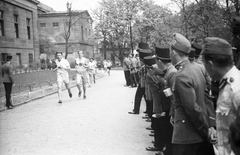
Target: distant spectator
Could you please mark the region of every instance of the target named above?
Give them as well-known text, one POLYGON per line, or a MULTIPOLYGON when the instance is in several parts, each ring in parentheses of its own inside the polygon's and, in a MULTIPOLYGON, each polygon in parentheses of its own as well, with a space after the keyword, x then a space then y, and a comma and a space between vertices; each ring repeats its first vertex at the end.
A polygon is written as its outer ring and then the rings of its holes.
POLYGON ((110 77, 110 72, 112 64, 113 63, 109 60, 107 60, 106 64, 107 68, 107 72, 110 77))
POLYGON ((14 85, 13 72, 13 67, 10 62, 12 58, 12 56, 11 55, 7 55, 6 59, 6 63, 4 65, 3 63, 2 70, 2 75, 3 81, 2 79, 5 89, 6 103, 6 107, 9 109, 13 109, 14 106, 12 105, 11 100, 11 96, 12 88, 15 84, 14 85))
POLYGON ((101 70, 101 61, 98 61, 97 64, 98 70, 101 70))

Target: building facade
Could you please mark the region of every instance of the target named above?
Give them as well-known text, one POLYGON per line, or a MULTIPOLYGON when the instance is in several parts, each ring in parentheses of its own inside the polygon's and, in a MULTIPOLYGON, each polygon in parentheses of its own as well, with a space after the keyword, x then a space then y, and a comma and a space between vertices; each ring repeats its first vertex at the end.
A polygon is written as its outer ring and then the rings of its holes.
POLYGON ((85 11, 77 11, 73 12, 71 16, 72 20, 70 20, 70 15, 66 12, 55 12, 39 14, 38 19, 38 28, 40 36, 43 37, 50 39, 54 45, 54 50, 53 52, 59 51, 65 53, 66 49, 66 45, 69 46, 68 51, 68 59, 70 60, 74 60, 76 56, 76 52, 80 50, 83 50, 85 54, 85 57, 89 58, 93 57, 94 53, 94 46, 91 42, 92 36, 93 36, 92 23, 93 22, 91 17, 88 12, 89 11, 83 10, 85 11), (70 36, 67 44, 65 37, 68 33, 68 29, 69 23, 73 25, 70 30, 70 36))
POLYGON ((28 65, 32 63, 39 63, 39 39, 37 25, 37 17, 38 19, 37 10, 37 6, 39 2, 36 0, 0 0, 0 56, 1 66, 6 60, 6 55, 10 53, 13 57, 12 62, 13 66, 19 66, 28 65))

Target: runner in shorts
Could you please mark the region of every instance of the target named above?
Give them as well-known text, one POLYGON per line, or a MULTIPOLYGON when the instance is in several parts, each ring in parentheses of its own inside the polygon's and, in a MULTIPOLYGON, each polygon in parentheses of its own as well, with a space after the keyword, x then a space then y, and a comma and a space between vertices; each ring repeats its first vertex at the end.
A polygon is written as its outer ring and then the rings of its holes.
POLYGON ((76 58, 75 62, 76 66, 75 65, 76 71, 76 76, 77 86, 79 90, 78 97, 81 97, 81 93, 82 93, 81 87, 83 87, 83 99, 86 99, 86 84, 88 81, 88 76, 87 78, 88 74, 87 69, 89 66, 88 67, 88 62, 86 58, 84 56, 83 58, 84 52, 79 50, 78 55, 80 57, 76 58))
POLYGON ((56 55, 57 59, 55 60, 57 67, 53 70, 57 72, 57 78, 58 88, 58 92, 59 102, 57 103, 62 103, 62 93, 61 95, 62 89, 62 83, 64 83, 68 91, 70 99, 71 97, 72 99, 72 95, 69 85, 69 75, 67 70, 70 69, 70 65, 68 61, 67 60, 63 58, 62 53, 63 52, 57 52, 56 55))

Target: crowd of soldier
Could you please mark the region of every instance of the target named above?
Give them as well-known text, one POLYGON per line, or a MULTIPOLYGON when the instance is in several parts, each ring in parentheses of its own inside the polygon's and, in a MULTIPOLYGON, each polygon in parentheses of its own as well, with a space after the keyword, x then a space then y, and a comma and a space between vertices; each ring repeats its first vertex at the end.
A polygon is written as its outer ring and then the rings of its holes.
MULTIPOLYGON (((143 97, 146 103, 146 116, 144 118, 151 122, 151 126, 146 128, 152 132, 148 135, 154 136, 153 146, 147 147, 147 151, 157 151, 156 155, 231 155, 236 155, 240 154, 240 77, 240 71, 234 66, 232 52, 232 46, 226 41, 220 38, 210 37, 206 38, 202 44, 191 42, 179 33, 174 33, 172 41, 170 45, 162 45, 156 46, 154 50, 150 50, 148 44, 144 43, 139 43, 138 47, 139 59, 139 64, 137 72, 139 77, 138 84, 134 100, 134 109, 128 114, 139 114, 141 101, 143 97)), ((125 66, 124 71, 127 85, 133 86, 128 82, 127 78, 133 69, 134 65, 130 63, 129 58, 125 58, 125 66)))

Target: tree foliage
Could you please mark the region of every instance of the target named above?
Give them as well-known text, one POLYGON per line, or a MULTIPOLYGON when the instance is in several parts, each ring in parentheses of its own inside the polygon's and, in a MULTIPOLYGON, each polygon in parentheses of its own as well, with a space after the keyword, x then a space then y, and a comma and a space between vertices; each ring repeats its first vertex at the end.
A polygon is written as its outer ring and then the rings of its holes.
POLYGON ((173 4, 177 7, 179 11, 175 12, 169 7, 165 7, 155 4, 153 0, 103 0, 99 3, 99 7, 94 11, 95 27, 95 31, 96 37, 99 41, 100 46, 105 53, 107 49, 111 49, 116 57, 117 57, 121 60, 125 48, 130 49, 132 44, 135 48, 139 42, 144 42, 149 44, 152 49, 159 44, 168 44, 173 33, 178 32, 183 34, 190 40, 202 40, 206 37, 211 36, 223 38, 231 42, 232 37, 231 26, 232 19, 239 14, 240 7, 239 4, 239 0, 171 0, 173 4), (130 28, 132 28, 132 38, 131 40, 130 28), (118 54, 115 50, 121 51, 118 54))

